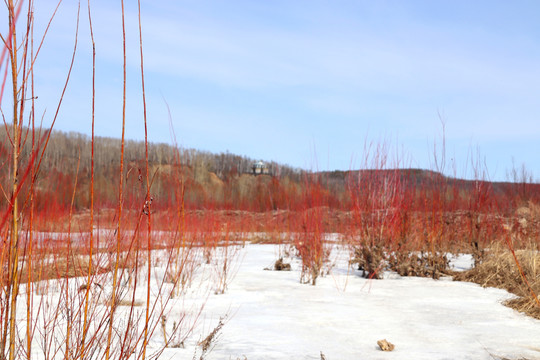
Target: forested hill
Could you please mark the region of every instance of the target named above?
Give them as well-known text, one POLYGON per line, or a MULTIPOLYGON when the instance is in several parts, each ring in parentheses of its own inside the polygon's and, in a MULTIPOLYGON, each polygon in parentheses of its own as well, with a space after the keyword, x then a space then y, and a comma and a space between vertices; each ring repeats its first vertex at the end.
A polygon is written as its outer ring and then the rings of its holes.
MULTIPOLYGON (((235 207, 259 210, 264 209, 267 205, 254 205, 257 189, 270 184, 272 179, 281 179, 289 183, 298 184, 305 174, 303 170, 271 161, 264 161, 265 174, 261 176, 253 176, 253 165, 260 160, 233 154, 228 152, 217 154, 200 150, 179 148, 163 143, 148 143, 149 171, 152 183, 152 196, 161 198, 161 204, 169 204, 175 201, 178 195, 175 189, 182 188, 184 200, 187 205, 195 207, 235 207)), ((77 178, 77 186, 74 204, 77 209, 87 208, 91 163, 91 138, 85 134, 53 130, 40 164, 35 186, 41 206, 69 206, 77 178)), ((95 137, 94 148, 94 179, 96 200, 104 206, 112 206, 117 202, 120 165, 121 140, 116 138, 103 137, 95 137)), ((146 151, 144 141, 126 140, 124 146, 124 175, 127 180, 136 179, 145 181, 146 175, 145 155, 146 151)), ((32 150, 32 142, 42 149, 47 133, 43 131, 33 133, 23 128, 23 148, 20 168, 26 169, 32 150)), ((11 156, 11 141, 4 126, 0 128, 0 150, 1 166, 7 169, 11 156)), ((2 186, 6 190, 11 176, 8 171, 3 171, 0 179, 2 186)), ((0 206, 6 205, 4 196, 0 206)), ((39 154, 34 163, 40 162, 39 154)), ((126 187, 133 186, 128 180, 126 187)))
MULTIPOLYGON (((470 201, 471 197, 494 195, 500 199, 507 197, 526 201, 540 192, 539 185, 528 182, 508 183, 493 183, 480 180, 465 180, 450 178, 433 171, 418 169, 388 169, 322 172, 315 173, 269 161, 264 162, 264 175, 253 176, 253 166, 259 160, 228 153, 217 154, 193 149, 180 149, 164 143, 148 143, 148 160, 152 195, 156 200, 156 206, 169 207, 181 201, 187 208, 209 208, 263 211, 278 209, 296 210, 310 206, 328 206, 345 210, 350 209, 358 199, 351 198, 352 193, 376 193, 386 197, 389 193, 406 192, 417 197, 420 189, 425 194, 443 189, 443 196, 448 199, 459 199, 462 207, 470 201), (318 189, 316 194, 312 191, 315 185, 318 189)), ((74 206, 77 211, 88 208, 89 198, 91 159, 91 138, 81 133, 53 131, 51 135, 36 178, 35 185, 38 208, 69 208, 74 193, 74 206)), ((118 201, 121 143, 119 139, 96 136, 94 144, 94 177, 95 199, 98 206, 113 207, 118 201)), ((124 155, 125 196, 127 200, 140 201, 145 195, 146 183, 145 145, 143 141, 126 140, 124 155)), ((11 156, 11 142, 4 127, 0 127, 0 166, 7 170, 11 156)), ((43 134, 23 131, 24 147, 20 168, 25 169, 31 154, 33 134, 35 144, 39 144, 43 134)), ((8 171, 1 171, 0 179, 3 189, 7 189, 11 175, 8 171)), ((6 198, 2 197, 1 207, 5 206, 6 198)), ((39 163, 40 155, 34 163, 39 163)), ((27 179, 25 186, 31 183, 27 179)))
MULTIPOLYGON (((229 153, 228 152, 217 154, 201 150, 178 148, 165 143, 148 143, 148 160, 151 165, 167 165, 180 164, 191 167, 202 167, 206 170, 215 174, 221 178, 225 178, 230 172, 239 174, 252 172, 252 164, 261 159, 254 159, 229 153)), ((91 138, 87 135, 75 132, 64 132, 53 129, 41 167, 42 171, 48 172, 53 170, 68 174, 74 173, 80 160, 79 169, 84 172, 90 168, 91 156, 91 138)), ((121 139, 96 136, 94 147, 94 159, 96 171, 120 164, 121 139)), ((145 141, 125 140, 124 161, 128 163, 132 162, 139 163, 145 159, 145 141)), ((299 169, 269 161, 265 165, 274 173, 278 173, 285 176, 302 173, 299 169)), ((0 150, 2 154, 9 153, 10 141, 6 134, 5 127, 0 127, 0 150)), ((32 147, 32 133, 23 131, 24 147, 24 153, 28 154, 32 147)), ((35 131, 35 144, 39 142, 40 135, 45 135, 44 130, 41 134, 35 131)))

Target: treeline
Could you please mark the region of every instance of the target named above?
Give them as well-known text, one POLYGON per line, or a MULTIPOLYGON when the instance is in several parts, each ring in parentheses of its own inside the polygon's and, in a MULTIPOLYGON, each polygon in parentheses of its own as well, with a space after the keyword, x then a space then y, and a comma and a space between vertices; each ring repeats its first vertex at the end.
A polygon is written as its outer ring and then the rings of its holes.
MULTIPOLYGON (((179 164, 191 167, 198 167, 214 173, 219 177, 223 179, 231 173, 236 174, 250 173, 252 166, 256 160, 248 157, 232 154, 228 152, 217 154, 201 150, 177 148, 165 143, 148 143, 148 162, 153 165, 166 165, 179 164)), ((91 165, 91 138, 87 135, 76 132, 64 132, 53 129, 40 169, 47 172, 54 169, 66 174, 75 173, 78 163, 80 163, 79 170, 88 171, 91 165)), ((96 170, 119 164, 120 159, 121 139, 96 136, 94 146, 94 162, 96 170)), ((137 162, 145 159, 146 150, 144 141, 126 140, 124 146, 124 159, 128 162, 137 162)), ((32 135, 37 148, 40 144, 40 139, 44 142, 47 135, 46 130, 32 132, 26 127, 23 131, 23 158, 28 157, 32 149, 32 135)), ((296 176, 302 173, 302 170, 273 162, 266 163, 272 173, 277 173, 284 176, 296 176)), ((4 154, 10 151, 11 146, 10 139, 5 127, 0 127, 0 153, 4 154)), ((12 125, 8 124, 7 128, 11 129, 12 125)))
MULTIPOLYGON (((277 184, 285 184, 288 192, 295 192, 306 174, 303 170, 269 161, 265 163, 269 175, 253 176, 252 169, 255 159, 226 152, 218 154, 200 150, 178 148, 165 143, 148 143, 148 168, 151 184, 151 196, 156 199, 155 206, 167 207, 182 201, 186 207, 197 208, 211 207, 220 208, 234 208, 246 210, 263 210, 289 206, 281 188, 277 189, 277 184)), ((21 168, 26 169, 31 161, 34 167, 39 166, 34 185, 38 209, 65 209, 71 206, 72 198, 75 211, 89 207, 89 187, 91 174, 92 142, 89 136, 75 132, 52 131, 49 140, 47 131, 34 131, 24 128, 22 134, 21 168)), ((94 176, 95 200, 98 206, 114 207, 118 200, 121 144, 120 139, 105 137, 94 137, 94 176)), ((124 146, 124 172, 128 201, 137 202, 144 198, 146 186, 146 147, 143 141, 126 140, 124 146)), ((0 170, 4 169, 0 181, 3 189, 8 189, 10 176, 8 164, 11 160, 12 149, 9 131, 0 127, 0 170)), ((0 204, 5 205, 7 201, 7 194, 0 204)), ((8 123, 7 129, 12 129, 8 123)))
MULTIPOLYGON (((185 209, 214 209, 260 211, 277 210, 299 210, 320 206, 349 211, 361 207, 377 211, 385 207, 401 207, 405 202, 409 211, 425 211, 438 203, 441 211, 468 211, 480 206, 484 212, 497 207, 497 211, 510 212, 528 201, 540 202, 540 185, 516 175, 512 182, 493 183, 483 179, 463 180, 444 176, 436 171, 416 169, 387 169, 381 166, 374 170, 340 171, 314 173, 273 162, 266 162, 268 174, 255 176, 251 171, 256 159, 228 153, 215 154, 199 150, 178 148, 164 143, 148 143, 148 171, 154 210, 169 209, 180 205, 185 209)), ((23 129, 19 177, 25 173, 27 177, 24 186, 34 183, 34 205, 37 210, 52 211, 66 211, 72 207, 76 212, 89 208, 92 145, 90 136, 74 132, 52 131, 45 150, 48 133, 23 129), (29 164, 36 170, 39 163, 39 171, 31 171, 29 164), (36 181, 29 181, 32 175, 36 181)), ((94 204, 101 208, 114 208, 118 204, 121 142, 118 138, 96 137, 94 143, 94 204)), ((126 140, 124 151, 124 205, 139 209, 146 200, 146 147, 143 141, 126 140)), ((12 149, 9 131, 0 127, 0 182, 3 194, 0 207, 6 207, 9 196, 10 166, 12 149)))

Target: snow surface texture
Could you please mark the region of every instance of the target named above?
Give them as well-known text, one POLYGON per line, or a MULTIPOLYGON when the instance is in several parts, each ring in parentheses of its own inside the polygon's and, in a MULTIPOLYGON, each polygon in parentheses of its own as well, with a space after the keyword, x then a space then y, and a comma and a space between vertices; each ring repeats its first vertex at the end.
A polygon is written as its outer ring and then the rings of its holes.
MULTIPOLYGON (((530 318, 502 305, 501 302, 513 296, 505 291, 446 279, 436 280, 387 274, 384 280, 366 280, 348 268, 346 252, 334 253, 333 259, 336 264, 330 275, 318 279, 316 286, 300 284, 299 259, 293 259, 291 272, 264 271, 264 267, 271 267, 278 256, 278 247, 271 245, 247 245, 238 272, 224 295, 211 295, 206 304, 203 315, 206 333, 210 332, 224 314, 230 314, 213 349, 204 359, 321 359, 321 350, 327 360, 366 359, 523 359, 540 359, 540 321, 530 318), (393 352, 382 352, 377 345, 377 340, 386 339, 396 346, 393 352)), ((163 352, 162 359, 193 358, 193 349, 171 349, 163 352)), ((466 258, 455 263, 462 268, 466 258)))
MULTIPOLYGON (((316 287, 300 283, 300 259, 284 259, 292 264, 292 271, 266 271, 285 250, 273 245, 249 245, 231 248, 225 253, 223 248, 218 248, 209 264, 205 263, 201 253, 194 253, 193 264, 197 264, 193 278, 183 294, 166 303, 156 299, 158 287, 165 275, 166 250, 154 251, 157 262, 152 274, 151 304, 157 301, 158 311, 163 307, 171 347, 165 349, 160 359, 200 359, 201 347, 197 345, 215 328, 221 318, 225 317, 225 324, 203 359, 257 360, 262 359, 321 359, 321 351, 327 360, 370 359, 528 359, 540 359, 540 321, 528 317, 500 304, 513 296, 500 289, 484 288, 471 283, 453 282, 449 277, 438 280, 400 276, 391 272, 384 273, 384 280, 368 280, 348 266, 349 253, 335 244, 330 260, 332 269, 329 275, 318 279, 316 287), (224 256, 229 256, 227 289, 223 295, 215 295, 224 256), (182 332, 196 326, 181 348, 171 329, 181 320, 182 332), (393 352, 381 352, 376 341, 386 339, 396 346, 393 352)), ((44 319, 54 318, 59 311, 59 321, 54 339, 59 351, 57 358, 63 358, 62 352, 66 314, 59 298, 62 287, 58 281, 50 281, 46 288, 36 285, 38 294, 32 299, 35 306, 40 305, 38 327, 33 346, 34 358, 41 359, 41 339, 51 331, 42 327, 44 319)), ((105 311, 104 302, 110 292, 111 274, 105 274, 99 280, 105 289, 91 288, 98 305, 98 318, 105 311)), ((162 349, 165 338, 159 324, 149 342, 149 355, 162 349)), ((464 270, 471 265, 472 258, 468 255, 450 258, 453 268, 464 270)), ((135 295, 137 312, 143 311, 146 296, 144 287, 139 287, 135 295)), ((25 296, 19 296, 18 319, 26 319, 25 296)), ((130 310, 129 306, 120 306, 116 318, 120 329, 122 317, 130 310)), ((70 279, 73 294, 86 279, 70 279)), ((163 293, 172 290, 172 284, 165 281, 163 293)), ((122 297, 130 300, 132 295, 128 290, 122 297)), ((80 295, 71 301, 82 301, 80 295)), ((143 283, 145 277, 142 273, 139 282, 143 283)), ((22 285, 21 294, 26 291, 22 285)))

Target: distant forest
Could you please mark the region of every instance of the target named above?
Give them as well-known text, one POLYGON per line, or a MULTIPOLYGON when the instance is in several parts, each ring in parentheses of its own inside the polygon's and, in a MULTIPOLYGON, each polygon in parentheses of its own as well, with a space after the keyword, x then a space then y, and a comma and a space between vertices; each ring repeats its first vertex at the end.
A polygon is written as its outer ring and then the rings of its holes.
MULTIPOLYGON (((165 206, 175 202, 178 195, 184 196, 185 205, 193 207, 201 207, 238 208, 252 210, 264 209, 268 206, 275 208, 277 204, 254 205, 254 199, 260 200, 264 194, 257 194, 271 186, 272 179, 299 184, 307 172, 300 169, 270 161, 264 163, 268 172, 266 175, 254 176, 252 167, 258 159, 227 153, 214 154, 206 151, 179 148, 163 143, 148 143, 148 159, 152 196, 157 199, 156 203, 165 206)), ((84 134, 73 132, 52 131, 41 161, 41 154, 48 134, 45 130, 32 132, 23 128, 22 143, 21 169, 25 169, 28 165, 33 149, 40 149, 34 159, 34 166, 40 164, 35 186, 41 207, 69 207, 77 178, 74 204, 76 210, 88 208, 88 203, 91 162, 91 137, 84 134)), ((95 189, 98 205, 109 206, 116 204, 120 165, 121 140, 107 137, 95 137, 94 148, 95 189)), ((126 140, 124 144, 124 175, 127 180, 127 186, 135 186, 132 191, 138 192, 146 188, 141 182, 146 181, 146 150, 144 141, 126 140)), ((0 167, 4 169, 0 181, 5 192, 11 176, 8 165, 11 160, 11 141, 4 125, 0 129, 0 167)), ((5 205, 5 196, 1 202, 5 205)), ((9 123, 7 128, 11 130, 9 123)))
MULTIPOLYGON (((154 209, 169 209, 180 204, 187 209, 228 209, 252 211, 287 210, 298 210, 321 205, 342 210, 350 210, 359 199, 352 199, 351 194, 367 193, 376 191, 384 196, 386 189, 398 190, 412 194, 411 207, 421 208, 431 194, 444 188, 443 194, 455 209, 470 207, 470 196, 477 197, 480 190, 499 202, 512 201, 504 206, 511 209, 539 195, 539 186, 526 179, 516 178, 514 182, 491 183, 482 179, 464 180, 449 178, 433 171, 416 169, 388 169, 322 172, 315 173, 270 161, 264 163, 268 173, 254 176, 252 168, 258 159, 227 153, 216 154, 200 150, 179 148, 163 143, 148 143, 148 170, 154 209)), ((91 137, 75 132, 52 131, 45 150, 46 130, 39 133, 23 129, 21 162, 19 177, 26 175, 24 186, 31 184, 29 177, 34 176, 35 203, 37 210, 65 211, 73 206, 74 211, 82 211, 89 208, 91 170, 91 137), (28 166, 32 160, 34 170, 28 166)), ((102 208, 113 208, 117 205, 120 170, 121 140, 107 137, 96 137, 94 145, 94 192, 95 205, 102 208)), ((145 142, 126 140, 124 152, 125 205, 138 207, 145 201, 146 187, 145 142)), ((2 192, 0 207, 4 208, 9 197, 10 167, 12 148, 6 127, 1 126, 0 133, 0 181, 2 192)))

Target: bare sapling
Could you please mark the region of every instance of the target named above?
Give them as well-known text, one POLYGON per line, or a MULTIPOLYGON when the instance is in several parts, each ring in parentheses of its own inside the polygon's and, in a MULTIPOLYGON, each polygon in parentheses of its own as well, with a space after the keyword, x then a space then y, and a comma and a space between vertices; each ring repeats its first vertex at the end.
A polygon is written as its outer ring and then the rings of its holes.
POLYGON ((364 169, 359 171, 356 177, 349 180, 349 189, 353 203, 353 214, 351 228, 351 263, 357 265, 363 276, 373 279, 379 279, 386 265, 388 255, 395 237, 394 231, 396 231, 397 221, 401 220, 400 215, 403 204, 402 198, 404 191, 399 175, 398 169, 387 169, 388 155, 389 157, 387 143, 379 144, 372 151, 372 145, 366 142, 364 148, 364 169))
POLYGON ((302 214, 302 222, 300 231, 295 239, 295 247, 302 262, 301 277, 300 281, 303 283, 309 283, 315 286, 318 277, 325 275, 325 269, 331 249, 330 245, 325 241, 325 221, 328 209, 324 205, 324 192, 318 178, 311 182, 306 178, 306 187, 304 195, 305 208, 302 214))
POLYGON ((213 266, 214 270, 214 278, 215 288, 214 292, 216 295, 225 293, 228 286, 238 271, 241 261, 240 256, 241 250, 241 245, 233 243, 230 238, 231 235, 228 228, 228 224, 225 224, 222 232, 223 240, 218 247, 216 247, 213 266))

